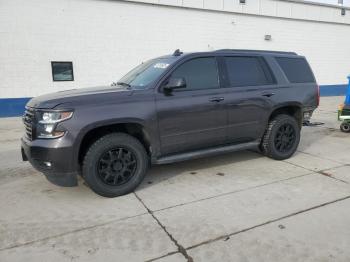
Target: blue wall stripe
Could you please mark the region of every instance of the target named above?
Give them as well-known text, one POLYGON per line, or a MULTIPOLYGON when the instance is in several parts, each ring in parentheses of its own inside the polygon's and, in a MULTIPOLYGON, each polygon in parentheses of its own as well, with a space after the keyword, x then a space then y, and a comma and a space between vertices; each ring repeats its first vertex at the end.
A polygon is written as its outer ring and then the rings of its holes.
POLYGON ((23 114, 25 107, 26 103, 32 98, 1 98, 0 101, 0 117, 7 117, 20 116, 23 114))
MULTIPOLYGON (((0 98, 0 117, 9 117, 20 116, 23 114, 26 103, 32 98, 27 97, 25 98, 0 98)), ((340 84, 342 85, 321 85, 320 88, 320 92, 321 96, 341 96, 346 94, 347 89, 348 85, 344 84, 340 84)))
POLYGON ((344 84, 340 85, 321 85, 320 88, 320 95, 323 96, 342 96, 346 94, 347 89, 348 85, 347 84, 344 84))

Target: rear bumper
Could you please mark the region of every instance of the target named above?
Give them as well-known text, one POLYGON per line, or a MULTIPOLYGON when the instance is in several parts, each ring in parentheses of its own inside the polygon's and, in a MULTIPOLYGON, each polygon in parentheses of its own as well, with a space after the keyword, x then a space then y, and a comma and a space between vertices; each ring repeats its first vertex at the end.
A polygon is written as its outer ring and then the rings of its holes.
POLYGON ((30 141, 25 138, 21 138, 21 149, 22 157, 23 161, 29 161, 33 167, 44 174, 48 180, 54 184, 61 186, 77 186, 77 176, 78 172, 77 167, 73 162, 73 151, 72 147, 57 147, 57 140, 38 140, 30 141))

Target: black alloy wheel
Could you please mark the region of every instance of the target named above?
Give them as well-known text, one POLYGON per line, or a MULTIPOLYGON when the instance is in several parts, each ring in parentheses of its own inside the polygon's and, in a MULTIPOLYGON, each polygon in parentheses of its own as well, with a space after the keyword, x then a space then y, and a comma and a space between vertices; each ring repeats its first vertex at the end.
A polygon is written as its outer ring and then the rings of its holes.
POLYGON ((263 137, 262 138, 260 147, 263 154, 271 158, 278 160, 283 160, 288 158, 292 156, 295 152, 298 146, 300 139, 300 130, 301 126, 293 116, 284 114, 281 114, 274 117, 270 120, 267 128, 263 137))
POLYGON ((114 186, 119 186, 124 184, 128 182, 132 178, 135 173, 137 165, 135 154, 131 150, 121 147, 117 147, 119 148, 112 149, 105 152, 100 158, 97 167, 97 171, 103 183, 114 186))
POLYGON ((296 137, 295 135, 295 131, 294 127, 290 124, 288 123, 284 123, 286 124, 281 125, 277 131, 275 137, 274 141, 275 147, 279 152, 284 153, 289 151, 293 146, 295 142, 296 137))
POLYGON ((144 147, 138 139, 128 134, 119 132, 105 135, 96 140, 89 148, 84 157, 82 168, 82 175, 87 184, 93 191, 102 196, 109 197, 114 197, 127 194, 133 191, 142 181, 145 176, 149 166, 149 157, 144 147))

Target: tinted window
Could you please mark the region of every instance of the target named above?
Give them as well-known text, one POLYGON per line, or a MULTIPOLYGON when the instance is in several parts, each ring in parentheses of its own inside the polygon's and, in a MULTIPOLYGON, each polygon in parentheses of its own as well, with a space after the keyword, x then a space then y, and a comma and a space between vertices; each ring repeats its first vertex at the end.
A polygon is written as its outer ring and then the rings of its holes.
POLYGON ((72 81, 74 80, 73 71, 73 67, 72 62, 51 62, 52 70, 53 81, 72 81))
POLYGON ((279 57, 281 58, 276 58, 277 61, 280 66, 291 83, 300 83, 315 82, 312 72, 308 64, 304 58, 285 58, 279 57))
POLYGON ((229 78, 230 86, 249 86, 266 85, 274 83, 274 81, 270 71, 265 62, 265 61, 257 57, 226 57, 225 59, 229 78))
POLYGON ((215 58, 196 58, 184 63, 177 68, 172 74, 171 78, 185 78, 186 82, 186 89, 204 89, 217 88, 219 87, 218 72, 216 60, 215 58))

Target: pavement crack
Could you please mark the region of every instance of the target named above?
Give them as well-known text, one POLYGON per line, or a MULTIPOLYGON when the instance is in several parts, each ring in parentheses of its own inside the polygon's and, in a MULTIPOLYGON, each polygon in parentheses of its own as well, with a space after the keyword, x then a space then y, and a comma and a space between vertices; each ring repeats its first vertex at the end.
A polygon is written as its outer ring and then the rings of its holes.
POLYGON ((175 252, 170 252, 166 254, 159 257, 154 258, 147 260, 143 261, 146 262, 151 262, 156 261, 161 259, 172 255, 180 253, 177 251, 173 251, 175 252))
POLYGON ((39 242, 60 237, 79 232, 87 230, 89 230, 104 226, 110 224, 120 221, 126 220, 132 218, 138 217, 144 215, 148 214, 146 213, 141 213, 143 214, 139 214, 132 216, 121 218, 116 219, 112 220, 102 223, 90 226, 87 226, 82 228, 78 228, 74 230, 68 231, 58 234, 30 241, 22 243, 11 245, 6 247, 0 248, 0 252, 6 250, 13 249, 15 248, 30 245, 39 242))
POLYGON ((190 201, 184 203, 162 208, 154 210, 154 213, 178 207, 200 202, 212 199, 223 197, 229 195, 247 191, 258 188, 271 185, 273 184, 277 184, 286 181, 291 180, 310 175, 316 174, 313 170, 312 172, 305 174, 299 175, 292 177, 284 178, 286 179, 277 180, 270 182, 241 189, 239 189, 219 194, 207 197, 194 200, 190 201))
MULTIPOLYGON (((308 171, 315 172, 313 173, 318 173, 322 172, 326 170, 328 170, 331 168, 328 168, 320 170, 314 170, 297 164, 290 162, 287 160, 281 160, 285 163, 292 165, 296 167, 302 168, 308 171)), ((337 162, 336 163, 340 164, 338 165, 340 166, 335 166, 330 169, 332 169, 339 168, 347 165, 342 163, 337 162)), ((322 159, 321 157, 320 159, 322 159)), ((336 161, 332 161, 334 162, 336 161)))
MULTIPOLYGON (((179 253, 180 253, 185 257, 188 262, 193 262, 193 258, 188 254, 186 250, 172 235, 160 221, 154 214, 152 210, 150 210, 139 196, 134 192, 135 197, 137 198, 146 209, 148 212, 155 220, 158 224, 168 236, 173 243, 174 243, 177 248, 179 253)), ((155 260, 151 260, 149 261, 153 261, 155 260)))
POLYGON ((232 233, 227 234, 211 239, 207 240, 191 246, 186 248, 189 250, 218 241, 219 240, 227 240, 232 236, 252 230, 272 223, 291 217, 310 211, 319 208, 332 204, 349 199, 350 199, 350 195, 345 197, 331 201, 315 206, 302 210, 289 214, 285 216, 267 221, 263 223, 246 228, 232 233))
POLYGON ((323 171, 318 171, 320 172, 316 172, 318 173, 325 176, 330 178, 344 183, 349 184, 347 181, 334 177, 331 173, 323 171))
POLYGON ((333 162, 344 165, 348 165, 346 163, 333 159, 327 158, 323 156, 320 156, 316 154, 309 153, 301 150, 297 150, 297 152, 298 152, 311 156, 324 160, 332 161, 333 162))

